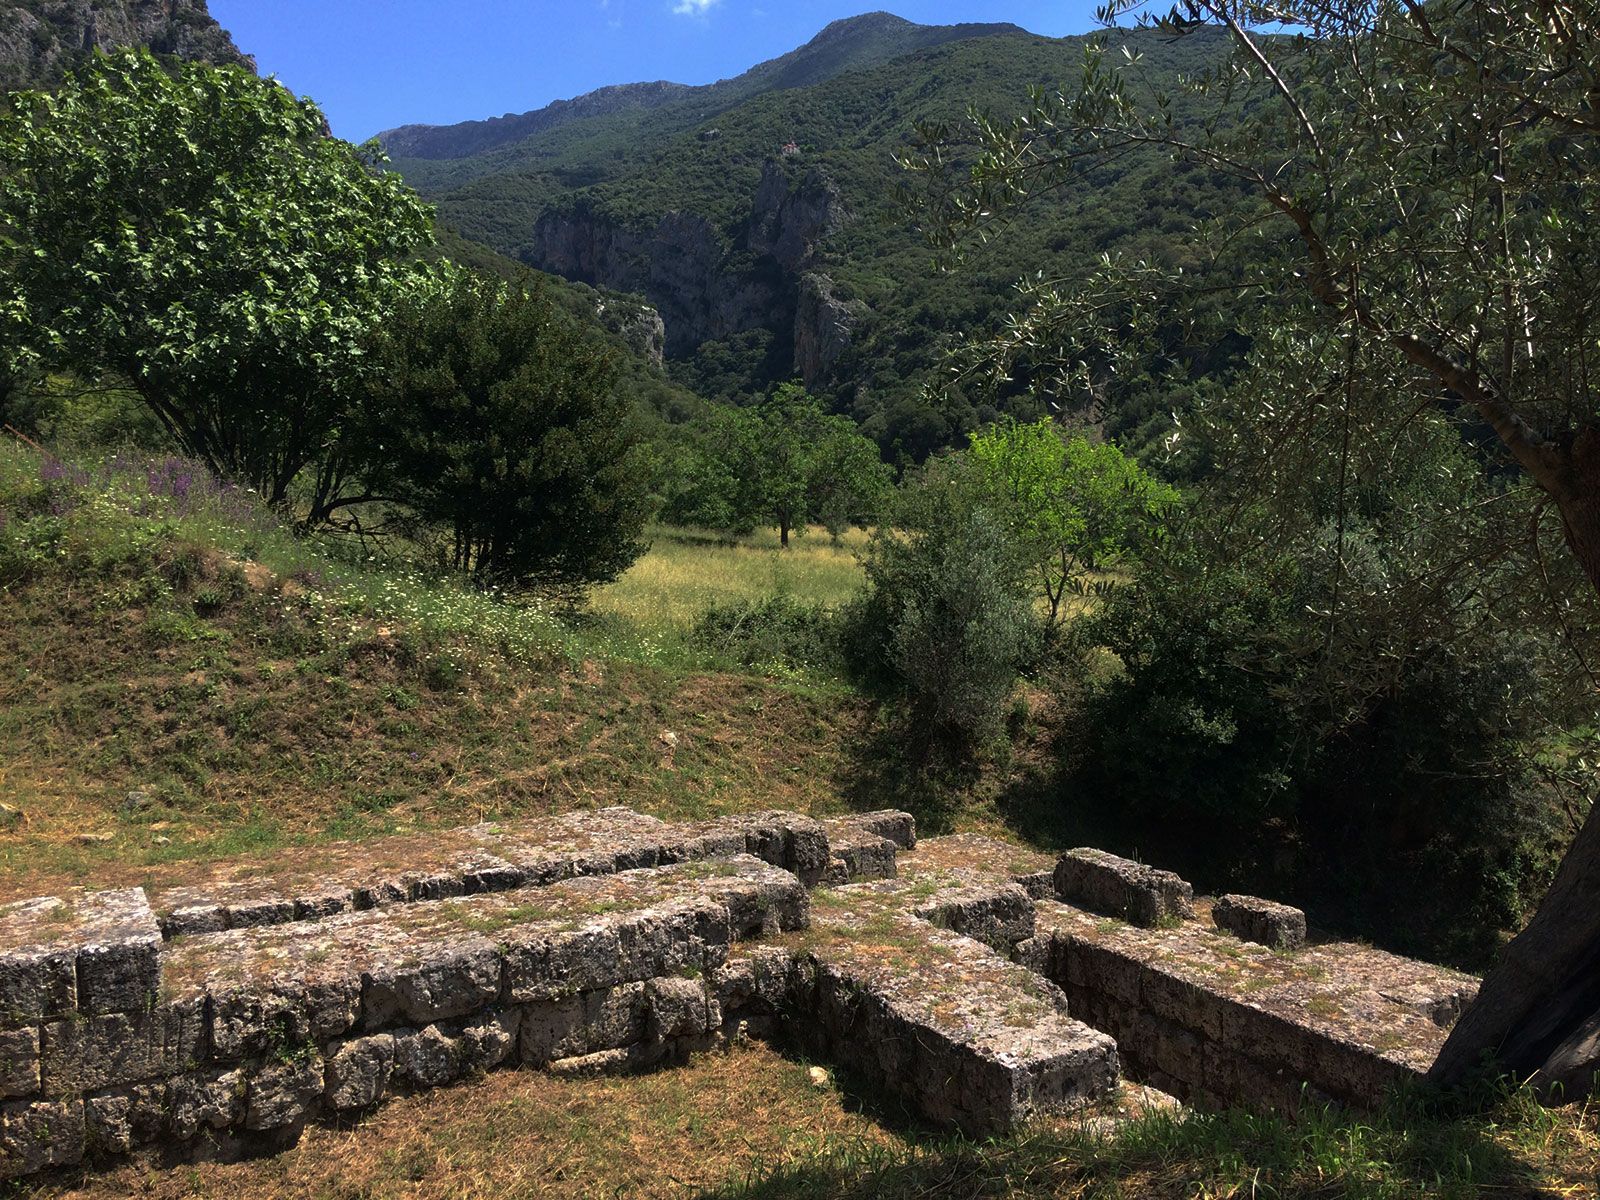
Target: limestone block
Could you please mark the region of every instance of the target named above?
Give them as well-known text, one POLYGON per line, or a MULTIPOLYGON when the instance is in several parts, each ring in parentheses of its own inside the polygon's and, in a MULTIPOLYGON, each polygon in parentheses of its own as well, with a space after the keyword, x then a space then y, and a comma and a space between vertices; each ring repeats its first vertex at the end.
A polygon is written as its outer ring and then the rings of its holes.
MULTIPOLYGON (((647 983, 636 981, 613 988, 587 993, 583 996, 583 1033, 577 1044, 581 1046, 580 1053, 625 1047, 641 1041, 645 1035, 648 1010, 647 983)), ((558 1052, 554 1057, 567 1056, 558 1052)))
POLYGON ((76 1009, 77 913, 69 902, 51 896, 0 905, 0 1027, 15 1026, 76 1009))
POLYGON ((1033 937, 1036 911, 1033 901, 1018 885, 1008 883, 947 886, 913 909, 915 915, 934 924, 981 942, 1002 954, 1009 956, 1016 944, 1033 937))
POLYGON ((383 966, 367 973, 362 992, 362 1021, 367 1029, 380 1029, 396 1023, 421 1024, 441 1019, 466 1016, 494 1004, 501 992, 502 959, 493 948, 475 947, 453 952, 447 948, 431 954, 422 961, 383 966))
POLYGON ((77 1164, 84 1157, 86 1136, 83 1100, 76 1099, 49 1101, 28 1101, 0 1104, 0 1180, 25 1176, 49 1167, 77 1164))
POLYGON ((1294 950, 1305 945, 1307 937, 1305 913, 1300 909, 1251 896, 1229 894, 1218 898, 1213 907, 1213 920, 1217 927, 1245 940, 1281 950, 1294 950))
POLYGON ((697 978, 655 978, 646 985, 647 1007, 647 1036, 652 1043, 706 1033, 712 1028, 704 982, 697 978))
POLYGON ((368 1107, 381 1098, 387 1089, 395 1061, 395 1038, 385 1033, 353 1039, 331 1049, 326 1059, 325 1100, 330 1109, 341 1112, 368 1107))
POLYGON ((212 995, 211 1048, 215 1058, 222 1061, 237 1061, 247 1057, 304 1045, 312 1038, 304 990, 272 987, 222 988, 212 995))
POLYGON ((40 1044, 39 1029, 33 1025, 25 1028, 0 1032, 0 1100, 34 1096, 40 1089, 40 1044))
POLYGON ((521 1009, 510 1009, 488 1014, 485 1018, 464 1028, 462 1034, 462 1056, 466 1068, 473 1072, 492 1070, 515 1057, 520 1037, 522 1014, 521 1009))
POLYGON ((79 921, 75 932, 80 941, 77 959, 77 1003, 80 1011, 90 1014, 139 1011, 149 1007, 160 990, 159 952, 163 938, 143 889, 136 888, 86 893, 77 905, 79 921))
POLYGON ((893 842, 899 849, 910 850, 915 848, 917 844, 915 820, 911 813, 898 810, 879 810, 873 812, 858 814, 843 819, 869 832, 893 842))
POLYGON ((418 1088, 431 1088, 445 1085, 459 1078, 465 1071, 464 1053, 459 1033, 439 1024, 432 1024, 421 1030, 395 1030, 395 1076, 418 1088))
POLYGON ((868 879, 895 878, 897 846, 894 841, 848 822, 829 822, 828 829, 830 848, 830 862, 822 882, 830 887, 868 879))
POLYGON ((276 1130, 298 1125, 315 1112, 323 1093, 325 1068, 319 1054, 304 1054, 298 1059, 266 1065, 250 1076, 245 1100, 244 1127, 252 1131, 276 1130))
POLYGON ((1081 848, 1067 851, 1057 862, 1054 873, 1055 891, 1061 899, 1121 918, 1143 927, 1153 927, 1166 920, 1193 917, 1193 887, 1174 873, 1157 869, 1092 848, 1081 848))
POLYGON ((49 1098, 61 1098, 187 1072, 198 1066, 205 1051, 204 1002, 191 1000, 138 1013, 116 1013, 90 1017, 73 1016, 44 1024, 41 1042, 41 1078, 43 1094, 49 1098))

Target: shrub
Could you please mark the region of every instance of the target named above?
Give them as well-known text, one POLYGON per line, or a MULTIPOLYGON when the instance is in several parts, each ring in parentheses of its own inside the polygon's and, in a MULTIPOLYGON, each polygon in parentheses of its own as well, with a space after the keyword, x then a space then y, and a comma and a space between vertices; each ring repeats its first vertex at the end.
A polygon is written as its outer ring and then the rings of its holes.
MULTIPOLYGON (((1544 731, 1534 635, 1503 630, 1465 647, 1438 629, 1409 629, 1405 612, 1377 607, 1365 612, 1358 644, 1329 644, 1323 577, 1297 554, 1216 560, 1173 552, 1164 563, 1149 565, 1087 624, 1086 641, 1113 651, 1122 669, 1088 686, 1079 731, 1085 751, 1072 794, 1099 798, 1111 835, 1158 854, 1204 881, 1299 899, 1327 922, 1379 936, 1404 948, 1474 961, 1491 949, 1497 931, 1515 926, 1551 864, 1557 838, 1536 788, 1528 750, 1544 731)), ((1349 567, 1361 571, 1361 554, 1352 550, 1349 567)))
POLYGON ((903 498, 898 529, 882 530, 871 541, 866 561, 867 592, 848 614, 848 652, 861 681, 891 697, 912 761, 926 766, 937 759, 966 760, 999 734, 1020 667, 1031 658, 1039 640, 1040 624, 1031 607, 1027 559, 1010 538, 1003 523, 983 507, 967 507, 960 493, 935 476, 914 483, 903 498))
POLYGON ((806 605, 782 594, 768 598, 713 606, 696 621, 692 636, 697 643, 746 667, 781 667, 827 671, 838 670, 841 662, 839 619, 822 606, 806 605))

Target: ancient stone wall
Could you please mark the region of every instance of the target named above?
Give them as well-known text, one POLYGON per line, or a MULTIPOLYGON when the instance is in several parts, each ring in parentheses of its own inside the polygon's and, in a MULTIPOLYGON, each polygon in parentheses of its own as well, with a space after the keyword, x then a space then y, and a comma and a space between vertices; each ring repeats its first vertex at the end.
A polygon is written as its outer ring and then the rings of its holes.
MULTIPOLYGON (((230 1155, 288 1144, 308 1122, 363 1111, 392 1095, 451 1084, 508 1066, 577 1074, 641 1068, 752 1036, 782 1038, 843 1066, 848 1077, 900 1098, 932 1123, 977 1135, 1000 1134, 1037 1115, 1076 1109, 1113 1095, 1123 1074, 1195 1102, 1297 1105, 1305 1094, 1361 1104, 1425 1069, 1474 985, 1469 978, 1362 947, 1333 944, 1283 952, 1221 932, 1181 879, 1095 852, 1051 858, 971 834, 919 841, 906 813, 878 813, 826 821, 772 812, 682 826, 614 809, 308 850, 288 864, 275 860, 175 868, 145 889, 83 893, 0 904, 0 1180, 155 1146, 190 1155, 230 1155)), ((1295 925, 1292 912, 1231 897, 1226 920, 1272 937, 1295 925)))

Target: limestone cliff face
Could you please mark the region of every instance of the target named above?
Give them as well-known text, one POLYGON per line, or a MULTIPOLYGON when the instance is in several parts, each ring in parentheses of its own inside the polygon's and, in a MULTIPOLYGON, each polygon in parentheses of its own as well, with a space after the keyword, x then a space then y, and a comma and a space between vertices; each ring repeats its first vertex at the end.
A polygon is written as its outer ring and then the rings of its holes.
POLYGON ((835 296, 833 282, 827 275, 809 271, 800 279, 794 323, 794 367, 808 386, 824 376, 851 343, 854 332, 866 315, 866 307, 858 302, 843 301, 835 296))
POLYGON ((570 211, 547 213, 535 225, 529 260, 540 269, 607 289, 641 294, 660 313, 667 354, 687 353, 704 342, 764 327, 795 341, 797 364, 803 360, 820 372, 839 355, 859 314, 836 305, 827 284, 810 286, 811 312, 803 334, 796 323, 796 310, 806 293, 804 280, 821 244, 849 218, 834 186, 814 168, 792 183, 781 164, 770 160, 764 167, 747 222, 730 233, 697 214, 669 211, 648 227, 625 224, 581 205, 570 211))
POLYGON ((90 51, 140 45, 177 58, 221 64, 232 63, 255 69, 255 61, 239 51, 229 34, 210 16, 205 0, 14 0, 10 3, 0 0, 0 90, 53 85, 65 70, 90 51))

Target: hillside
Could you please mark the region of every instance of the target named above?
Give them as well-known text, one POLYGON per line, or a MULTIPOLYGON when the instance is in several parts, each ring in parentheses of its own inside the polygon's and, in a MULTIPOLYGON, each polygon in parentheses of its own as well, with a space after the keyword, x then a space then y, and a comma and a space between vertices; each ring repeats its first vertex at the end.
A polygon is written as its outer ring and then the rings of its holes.
MULTIPOLYGON (((863 423, 890 457, 921 458, 995 413, 963 400, 933 408, 918 393, 951 333, 990 328, 1012 303, 1011 285, 1024 274, 1069 274, 1111 248, 1171 258, 1175 232, 1241 203, 1241 194, 1151 156, 1127 159, 1037 209, 955 275, 933 275, 925 243, 895 195, 904 178, 893 157, 910 144, 917 121, 959 119, 969 107, 1014 112, 1031 84, 1059 84, 1073 75, 1086 39, 1046 39, 1009 26, 922 27, 879 14, 833 24, 800 50, 707 89, 607 93, 500 122, 492 139, 483 125, 388 134, 396 168, 438 205, 443 222, 513 258, 564 277, 644 295, 661 313, 675 376, 702 394, 730 400, 797 374, 863 423)), ((1171 83, 1220 51, 1219 34, 1197 35, 1175 44, 1148 31, 1116 33, 1153 79, 1171 83)), ((1134 396, 1123 396, 1110 416, 1121 432, 1133 432, 1146 414, 1134 396)))
POLYGON ((242 64, 254 69, 254 61, 235 46, 230 35, 211 16, 204 0, 12 0, 0 4, 0 91, 53 84, 68 67, 92 49, 108 50, 127 46, 145 46, 159 53, 196 61, 242 64))

